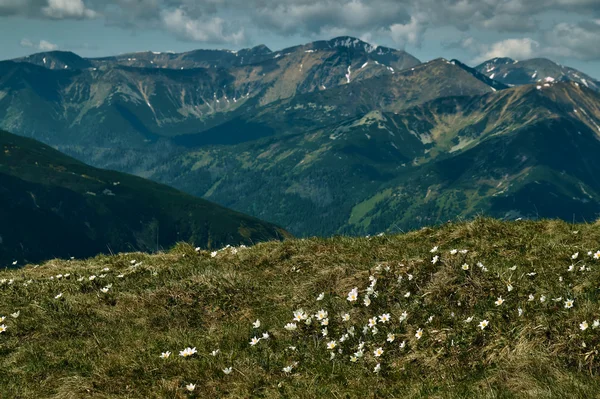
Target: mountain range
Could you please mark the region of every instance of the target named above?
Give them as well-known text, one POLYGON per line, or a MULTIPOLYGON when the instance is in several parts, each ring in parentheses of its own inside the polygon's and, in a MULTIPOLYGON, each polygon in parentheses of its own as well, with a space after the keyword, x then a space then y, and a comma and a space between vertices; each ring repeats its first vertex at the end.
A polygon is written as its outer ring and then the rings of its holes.
POLYGON ((282 229, 227 209, 202 199, 196 198, 169 187, 123 173, 93 168, 36 141, 0 131, 0 264, 34 262, 54 257, 87 257, 102 253, 143 250, 148 251, 170 247, 180 241, 187 241, 205 248, 221 248, 227 244, 238 245, 283 238, 290 235, 282 229))
POLYGON ((365 234, 401 230, 482 213, 503 218, 558 217, 569 220, 595 220, 600 212, 600 165, 596 155, 600 149, 600 83, 587 75, 545 59, 515 61, 500 57, 472 67, 457 60, 438 59, 423 63, 404 51, 374 46, 354 38, 342 37, 276 51, 260 46, 235 52, 226 50, 199 50, 181 54, 144 52, 89 60, 66 52, 41 53, 17 60, 0 62, 0 126, 17 134, 32 137, 93 165, 131 173, 160 182, 279 225, 296 235, 365 234))

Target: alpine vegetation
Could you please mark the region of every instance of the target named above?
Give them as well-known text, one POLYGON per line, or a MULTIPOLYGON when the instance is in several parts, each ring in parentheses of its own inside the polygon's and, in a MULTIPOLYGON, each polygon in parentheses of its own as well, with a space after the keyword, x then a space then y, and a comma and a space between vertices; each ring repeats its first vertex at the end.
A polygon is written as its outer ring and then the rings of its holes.
POLYGON ((296 239, 263 243, 248 248, 232 247, 213 253, 181 243, 167 253, 103 255, 87 260, 53 261, 0 272, 0 391, 4 397, 36 398, 49 397, 132 398, 281 397, 408 397, 412 398, 501 397, 594 397, 600 388, 598 351, 600 347, 600 224, 572 224, 556 221, 501 222, 489 218, 404 233, 363 238, 296 239))

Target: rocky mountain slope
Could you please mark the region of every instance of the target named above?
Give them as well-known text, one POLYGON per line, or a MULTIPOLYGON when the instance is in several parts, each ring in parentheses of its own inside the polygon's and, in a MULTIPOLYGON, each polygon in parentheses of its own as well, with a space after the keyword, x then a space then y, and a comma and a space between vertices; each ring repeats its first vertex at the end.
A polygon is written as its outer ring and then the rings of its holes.
POLYGON ((241 144, 201 147, 195 148, 157 167, 152 173, 155 178, 239 210, 279 223, 297 234, 372 233, 387 230, 394 231, 443 221, 456 217, 483 213, 506 218, 529 217, 557 217, 580 220, 595 219, 600 211, 600 181, 597 177, 600 165, 595 155, 600 149, 600 96, 596 92, 575 83, 557 83, 538 89, 532 85, 479 95, 443 97, 395 112, 374 111, 320 128, 281 137, 275 136, 241 144))
POLYGON ((423 64, 407 53, 369 44, 353 38, 344 37, 273 51, 263 46, 241 51, 205 50, 181 54, 149 53, 83 60, 82 68, 64 68, 67 54, 60 53, 0 64, 0 126, 45 142, 77 158, 98 166, 132 173, 155 180, 287 228, 297 235, 346 233, 365 234, 411 228, 481 212, 503 218, 547 216, 581 220, 595 218, 599 211, 596 152, 600 122, 599 98, 592 78, 545 60, 514 61, 496 58, 473 69, 457 60, 437 59, 423 64))
POLYGON ((564 81, 571 81, 576 82, 596 91, 600 91, 600 82, 593 78, 575 69, 558 64, 548 59, 542 58, 538 58, 518 61, 510 58, 495 58, 482 63, 475 67, 476 70, 492 79, 511 86, 530 84, 542 85, 545 83, 564 81))

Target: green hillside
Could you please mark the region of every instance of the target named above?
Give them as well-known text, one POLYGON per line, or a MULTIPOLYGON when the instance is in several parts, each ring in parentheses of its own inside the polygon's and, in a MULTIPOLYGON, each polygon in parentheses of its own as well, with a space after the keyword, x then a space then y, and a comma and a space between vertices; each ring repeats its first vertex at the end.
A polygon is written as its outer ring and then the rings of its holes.
POLYGON ((205 248, 221 247, 226 244, 247 244, 282 238, 288 234, 280 228, 153 182, 126 174, 93 168, 36 141, 0 131, 0 264, 5 265, 9 262, 37 261, 54 257, 87 257, 102 253, 138 250, 151 251, 171 246, 180 241, 188 241, 205 248))
MULTIPOLYGON (((479 95, 443 97, 390 112, 373 111, 302 132, 254 140, 246 143, 195 147, 152 170, 152 177, 237 210, 280 224, 296 235, 373 234, 383 231, 398 231, 446 221, 458 216, 469 217, 482 213, 501 218, 518 218, 558 217, 568 220, 595 220, 600 212, 600 164, 596 155, 600 150, 600 95, 576 83, 557 83, 539 90, 534 86, 525 86, 479 95)), ((277 125, 284 114, 275 105, 272 111, 266 111, 252 119, 254 124, 277 125)), ((463 69, 438 61, 436 69, 466 74, 463 69)), ((313 114, 316 121, 320 113, 305 110, 306 120, 313 114)), ((426 78, 411 74, 407 79, 421 80, 426 78)))
POLYGON ((213 254, 183 244, 166 253, 152 255, 137 253, 98 257, 84 261, 54 261, 0 274, 0 390, 2 397, 19 398, 326 398, 400 397, 405 398, 596 398, 599 385, 600 320, 598 286, 600 275, 600 225, 544 221, 501 222, 487 218, 469 222, 453 223, 403 234, 365 238, 296 239, 261 244, 248 248, 228 248, 213 254), (197 351, 186 357, 179 355, 188 347, 197 351))

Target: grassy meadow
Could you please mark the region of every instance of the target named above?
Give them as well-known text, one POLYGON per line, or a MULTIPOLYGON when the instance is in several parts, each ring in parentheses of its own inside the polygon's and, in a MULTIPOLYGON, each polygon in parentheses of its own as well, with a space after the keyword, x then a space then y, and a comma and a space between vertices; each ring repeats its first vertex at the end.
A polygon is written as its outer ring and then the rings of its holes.
POLYGON ((156 254, 128 253, 82 260, 58 260, 0 271, 0 398, 533 398, 588 398, 600 396, 600 223, 574 224, 558 221, 527 221, 505 222, 484 218, 391 236, 315 238, 263 243, 247 248, 228 248, 212 253, 181 243, 168 252, 156 254))

